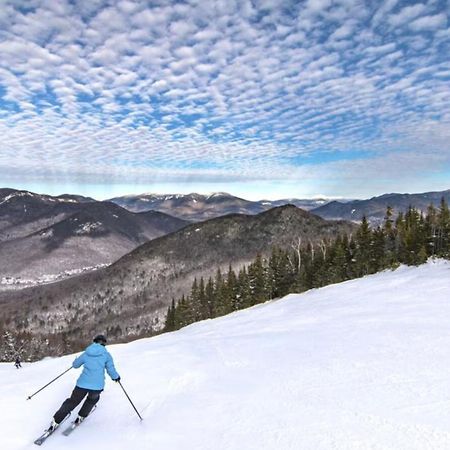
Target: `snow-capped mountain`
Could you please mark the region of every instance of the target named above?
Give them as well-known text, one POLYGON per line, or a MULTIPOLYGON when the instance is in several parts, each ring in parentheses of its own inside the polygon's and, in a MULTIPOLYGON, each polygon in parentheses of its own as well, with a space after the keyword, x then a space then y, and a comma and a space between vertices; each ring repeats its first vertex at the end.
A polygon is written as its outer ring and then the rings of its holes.
POLYGON ((233 213, 252 214, 257 214, 266 210, 260 203, 246 200, 236 197, 226 193, 216 193, 209 195, 205 195, 194 193, 185 195, 179 194, 162 195, 152 194, 145 194, 134 196, 128 196, 112 198, 111 201, 131 211, 136 212, 155 210, 177 217, 187 220, 196 221, 201 221, 220 216, 233 213))
POLYGON ((282 199, 273 201, 267 200, 263 200, 259 202, 265 207, 269 208, 276 207, 288 204, 292 204, 302 209, 309 211, 324 205, 328 203, 333 200, 324 198, 308 199, 303 199, 289 198, 287 199, 282 199))
POLYGON ((400 212, 405 212, 410 205, 425 212, 431 203, 438 207, 442 196, 450 203, 450 190, 443 191, 414 194, 386 194, 369 199, 357 200, 334 200, 326 198, 308 199, 291 198, 275 200, 250 201, 235 197, 226 193, 216 193, 209 196, 197 194, 181 195, 168 195, 146 194, 114 198, 110 200, 125 208, 136 212, 141 211, 156 210, 191 221, 199 221, 232 213, 257 214, 275 207, 291 204, 327 219, 360 221, 364 215, 374 226, 384 220, 387 206, 392 206, 395 216, 400 212))
POLYGON ((62 277, 94 267, 102 266, 110 263, 147 241, 182 228, 187 222, 156 211, 137 214, 130 212, 111 202, 100 202, 82 197, 66 195, 58 197, 44 196, 25 191, 6 190, 0 190, 0 287, 11 286, 20 286, 62 277))
MULTIPOLYGON (((122 450, 126 448, 172 450, 359 450, 363 449, 418 450, 444 450, 450 448, 450 423, 448 363, 450 359, 450 335, 447 328, 450 311, 450 262, 436 261, 419 267, 405 267, 274 301, 216 319, 197 323, 176 332, 126 344, 109 346, 124 386, 144 420, 140 421, 118 385, 108 380, 97 409, 70 437, 64 437, 59 429, 45 444, 47 450, 67 449, 122 450)), ((72 370, 26 403, 26 397, 71 366, 74 355, 27 364, 17 371, 12 364, 0 364, 1 423, 0 448, 14 450, 35 448, 32 443, 49 423, 52 415, 71 391, 79 374, 79 370, 72 370)))
POLYGON ((450 201, 450 190, 442 191, 413 194, 397 194, 399 193, 386 194, 365 200, 355 200, 346 202, 338 201, 333 201, 312 210, 312 212, 326 219, 335 219, 360 221, 364 215, 372 224, 377 224, 383 221, 388 206, 393 207, 394 217, 400 212, 406 212, 411 205, 425 213, 430 204, 438 208, 443 197, 448 204, 450 201))
POLYGON ((275 207, 291 204, 303 209, 308 210, 322 205, 329 201, 324 199, 303 200, 297 199, 288 199, 272 201, 267 200, 255 201, 250 201, 222 192, 219 192, 208 195, 204 195, 193 193, 185 195, 179 194, 164 195, 152 194, 131 195, 122 197, 117 197, 109 200, 131 211, 137 212, 155 210, 188 220, 195 221, 200 221, 233 213, 250 214, 257 214, 275 207))
POLYGON ((53 224, 69 215, 74 211, 79 209, 82 204, 94 202, 95 200, 81 196, 63 195, 56 197, 31 192, 5 188, 0 190, 0 242, 16 238, 23 237, 53 224))

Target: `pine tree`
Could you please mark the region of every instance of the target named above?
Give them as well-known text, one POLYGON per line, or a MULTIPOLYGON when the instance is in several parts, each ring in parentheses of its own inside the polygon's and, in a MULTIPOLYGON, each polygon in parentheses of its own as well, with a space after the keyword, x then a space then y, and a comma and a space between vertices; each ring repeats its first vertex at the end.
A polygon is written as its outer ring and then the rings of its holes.
POLYGON ((175 309, 175 320, 174 318, 175 325, 175 329, 178 329, 190 324, 193 323, 193 315, 190 306, 189 301, 183 295, 181 299, 178 303, 175 309))
POLYGON ((211 277, 210 277, 206 285, 205 290, 205 302, 207 306, 207 313, 206 318, 210 318, 215 317, 215 309, 214 311, 215 300, 214 295, 215 297, 214 283, 211 277))
POLYGON ((249 266, 248 270, 248 274, 250 286, 251 297, 250 304, 252 305, 263 302, 268 300, 269 296, 266 290, 265 270, 264 270, 262 258, 260 254, 258 254, 254 262, 249 266))
POLYGON ((328 272, 328 277, 329 283, 338 283, 347 279, 347 272, 348 264, 345 245, 344 241, 339 235, 336 240, 332 246, 328 272))
POLYGON ((396 230, 393 226, 394 222, 392 218, 393 216, 393 210, 389 205, 387 208, 383 230, 385 237, 385 253, 384 257, 385 261, 385 267, 392 267, 396 264, 397 260, 396 230))
POLYGON ((231 312, 237 310, 236 305, 239 293, 238 280, 234 271, 230 265, 228 271, 226 285, 227 283, 227 294, 229 298, 229 303, 227 306, 228 311, 231 312))
POLYGON ((439 210, 437 219, 438 225, 438 255, 446 258, 450 258, 450 212, 446 201, 444 197, 442 197, 439 210))
POLYGON ((393 209, 391 206, 387 206, 386 215, 385 213, 384 222, 384 230, 386 234, 387 235, 388 235, 393 232, 393 224, 394 222, 392 218, 393 216, 393 209))
POLYGON ((404 237, 406 233, 406 223, 404 219, 404 215, 401 211, 397 217, 395 222, 396 228, 396 241, 395 250, 396 248, 397 261, 401 263, 406 262, 407 258, 407 250, 405 244, 404 237))
POLYGON ((362 221, 356 233, 355 241, 356 245, 355 257, 356 272, 358 276, 363 276, 371 273, 371 257, 372 237, 370 228, 367 220, 365 216, 363 216, 362 221))
POLYGON ((168 332, 173 331, 176 329, 175 318, 175 313, 176 309, 175 305, 175 301, 173 298, 171 304, 168 308, 165 324, 164 329, 164 331, 168 332))
POLYGON ((416 208, 410 206, 404 217, 404 224, 401 235, 404 250, 403 261, 407 264, 418 264, 419 260, 418 256, 421 248, 425 243, 425 236, 423 232, 424 226, 424 222, 416 208))
POLYGON ((427 214, 425 220, 425 225, 426 243, 427 253, 431 256, 435 256, 437 249, 437 229, 438 227, 437 212, 433 204, 429 204, 427 211, 427 214))
POLYGON ((17 349, 17 344, 16 339, 10 331, 6 330, 3 335, 3 345, 4 349, 3 360, 6 361, 12 361, 17 355, 18 354, 17 349))
POLYGON ((200 282, 198 288, 199 313, 199 320, 203 320, 209 318, 209 314, 208 299, 206 293, 205 285, 203 277, 201 277, 200 282))
POLYGON ((226 285, 221 272, 220 268, 217 269, 215 281, 214 286, 214 298, 215 302, 214 307, 215 313, 215 317, 221 316, 227 313, 228 309, 227 305, 228 303, 227 292, 226 285))
POLYGON ((238 294, 236 302, 237 309, 245 308, 251 306, 251 294, 249 278, 245 266, 239 271, 238 282, 238 294))
POLYGON ((200 296, 198 283, 196 278, 195 278, 192 286, 190 296, 189 295, 190 312, 192 316, 192 321, 197 321, 202 319, 202 306, 200 302, 200 296))
POLYGON ((390 257, 386 251, 386 247, 387 237, 383 228, 377 227, 372 233, 371 263, 371 272, 376 272, 390 266, 390 257))

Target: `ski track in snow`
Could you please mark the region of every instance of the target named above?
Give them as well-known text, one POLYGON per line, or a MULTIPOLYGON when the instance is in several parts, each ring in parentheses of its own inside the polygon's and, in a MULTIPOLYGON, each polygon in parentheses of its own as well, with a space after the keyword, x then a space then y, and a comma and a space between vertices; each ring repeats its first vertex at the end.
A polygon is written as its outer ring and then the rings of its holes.
MULTIPOLYGON (((67 449, 124 450, 130 448, 156 450, 406 450, 450 450, 450 262, 434 261, 418 268, 405 267, 274 301, 218 319, 200 322, 174 333, 109 347, 125 387, 145 420, 140 421, 118 385, 108 380, 96 413, 69 437, 62 436, 60 429, 42 447, 49 450, 67 449)), ((33 442, 48 424, 52 415, 71 391, 80 372, 74 369, 28 402, 25 398, 69 367, 74 355, 59 358, 48 358, 17 371, 12 364, 0 364, 0 422, 2 426, 0 445, 1 450, 35 449, 33 442)))

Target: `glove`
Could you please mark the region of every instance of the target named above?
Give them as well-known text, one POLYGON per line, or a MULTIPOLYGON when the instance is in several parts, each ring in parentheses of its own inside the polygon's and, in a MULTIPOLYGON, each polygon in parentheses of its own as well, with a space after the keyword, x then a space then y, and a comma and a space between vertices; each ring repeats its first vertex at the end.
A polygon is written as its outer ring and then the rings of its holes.
POLYGON ((118 378, 114 379, 113 380, 113 381, 118 382, 122 379, 121 378, 120 375, 118 378))

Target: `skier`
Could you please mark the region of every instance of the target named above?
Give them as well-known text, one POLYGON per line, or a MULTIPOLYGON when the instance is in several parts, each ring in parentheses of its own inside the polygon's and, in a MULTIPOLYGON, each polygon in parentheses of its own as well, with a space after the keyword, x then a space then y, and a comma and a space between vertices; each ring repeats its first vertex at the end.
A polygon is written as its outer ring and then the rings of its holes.
POLYGON ((121 379, 114 366, 113 359, 105 347, 107 341, 104 335, 98 335, 82 354, 73 361, 72 366, 78 368, 83 365, 83 370, 70 397, 63 402, 60 408, 55 414, 48 431, 53 431, 80 402, 87 396, 74 423, 79 424, 86 418, 99 400, 100 395, 104 388, 105 378, 105 369, 113 381, 117 382, 121 379))
POLYGON ((22 368, 21 363, 20 357, 18 356, 17 355, 15 362, 15 366, 17 369, 22 368))

